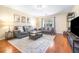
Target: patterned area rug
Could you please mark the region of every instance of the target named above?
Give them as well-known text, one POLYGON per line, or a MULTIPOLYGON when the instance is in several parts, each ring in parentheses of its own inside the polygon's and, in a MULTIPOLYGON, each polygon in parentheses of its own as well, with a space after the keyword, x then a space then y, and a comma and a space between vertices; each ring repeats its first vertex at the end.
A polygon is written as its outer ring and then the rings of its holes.
POLYGON ((48 47, 53 43, 54 46, 54 40, 52 40, 56 37, 54 36, 48 35, 44 35, 40 38, 39 38, 36 40, 29 39, 29 37, 27 37, 20 39, 14 39, 7 41, 19 50, 24 53, 45 53, 48 47))

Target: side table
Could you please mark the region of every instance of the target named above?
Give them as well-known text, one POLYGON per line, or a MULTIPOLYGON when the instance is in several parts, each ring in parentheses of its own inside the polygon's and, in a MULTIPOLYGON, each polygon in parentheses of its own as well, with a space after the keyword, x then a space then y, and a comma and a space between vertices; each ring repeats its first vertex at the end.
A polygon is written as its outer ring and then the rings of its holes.
POLYGON ((12 31, 7 31, 9 32, 5 32, 5 39, 8 39, 6 40, 14 38, 13 33, 12 31))

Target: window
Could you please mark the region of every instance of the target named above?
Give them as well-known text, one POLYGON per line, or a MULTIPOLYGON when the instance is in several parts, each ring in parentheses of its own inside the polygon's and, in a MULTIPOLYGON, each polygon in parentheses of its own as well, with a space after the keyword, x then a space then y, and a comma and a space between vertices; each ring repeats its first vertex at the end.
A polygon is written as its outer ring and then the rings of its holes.
POLYGON ((41 22, 41 27, 51 27, 55 28, 55 17, 52 17, 48 18, 42 18, 42 22, 41 20, 42 24, 41 22))

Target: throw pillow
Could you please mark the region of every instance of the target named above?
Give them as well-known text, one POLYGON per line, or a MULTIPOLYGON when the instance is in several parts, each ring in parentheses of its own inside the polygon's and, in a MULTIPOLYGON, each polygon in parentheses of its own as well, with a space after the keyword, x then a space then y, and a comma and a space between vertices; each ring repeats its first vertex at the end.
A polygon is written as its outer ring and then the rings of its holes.
POLYGON ((23 27, 18 27, 18 31, 19 30, 22 32, 24 32, 23 27))

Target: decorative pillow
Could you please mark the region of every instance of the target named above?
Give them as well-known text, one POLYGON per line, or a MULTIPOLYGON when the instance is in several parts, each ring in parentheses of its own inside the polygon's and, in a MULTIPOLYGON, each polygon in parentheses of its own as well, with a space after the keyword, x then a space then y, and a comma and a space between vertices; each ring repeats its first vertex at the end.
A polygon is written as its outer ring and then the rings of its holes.
POLYGON ((28 32, 28 27, 27 26, 23 27, 25 28, 25 32, 28 32))
POLYGON ((45 27, 45 31, 46 30, 49 28, 45 27))
POLYGON ((24 32, 23 27, 18 27, 18 31, 19 30, 22 32, 24 32))
POLYGON ((49 27, 49 31, 51 31, 53 29, 49 27))
POLYGON ((23 26, 23 29, 25 33, 25 26, 23 26))

